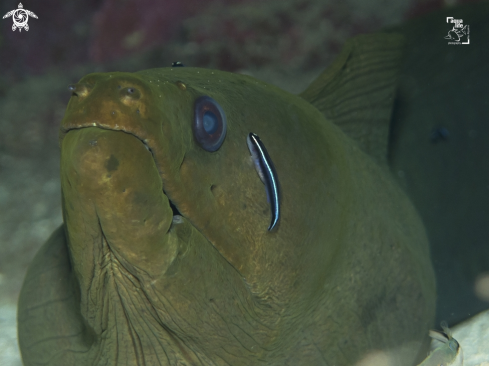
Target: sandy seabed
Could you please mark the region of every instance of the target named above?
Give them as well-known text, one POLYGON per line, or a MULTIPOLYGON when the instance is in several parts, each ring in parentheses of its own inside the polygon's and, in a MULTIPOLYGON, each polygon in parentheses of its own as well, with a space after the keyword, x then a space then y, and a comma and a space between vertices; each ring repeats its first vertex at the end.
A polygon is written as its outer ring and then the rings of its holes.
POLYGON ((4 304, 0 306, 0 329, 2 330, 0 333, 0 366, 22 366, 17 340, 16 317, 16 306, 12 304, 4 304))

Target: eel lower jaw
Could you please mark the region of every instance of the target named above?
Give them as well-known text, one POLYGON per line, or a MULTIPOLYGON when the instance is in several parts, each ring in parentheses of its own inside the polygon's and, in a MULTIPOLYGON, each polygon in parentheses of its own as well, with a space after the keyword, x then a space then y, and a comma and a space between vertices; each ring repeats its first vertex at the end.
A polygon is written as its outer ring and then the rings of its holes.
MULTIPOLYGON (((173 215, 172 224, 169 229, 170 231, 173 225, 174 224, 178 224, 183 222, 181 217, 184 217, 178 209, 174 202, 171 200, 169 196, 163 188, 163 192, 169 201, 170 207, 172 210, 173 215)), ((123 130, 123 131, 132 135, 137 138, 142 142, 144 146, 151 154, 154 162, 158 168, 158 164, 157 164, 155 155, 152 148, 149 145, 147 140, 143 139, 132 133, 123 130)), ((164 187, 164 183, 162 179, 162 184, 164 187)))
MULTIPOLYGON (((177 207, 170 198, 164 189, 163 192, 167 198, 168 200, 173 213, 173 223, 180 223, 181 221, 181 217, 184 217, 180 212, 177 207)), ((142 142, 144 146, 151 154, 154 162, 157 167, 158 167, 157 163, 156 162, 155 154, 153 153, 153 149, 148 145, 148 141, 146 139, 142 139, 136 135, 126 131, 123 131, 129 133, 137 138, 142 142)), ((162 180, 162 184, 163 186, 163 182, 162 180)))
MULTIPOLYGON (((69 131, 79 129, 91 127, 95 127, 106 130, 121 131, 130 135, 136 138, 142 143, 146 150, 150 152, 152 156, 153 161, 155 165, 159 170, 155 155, 153 149, 149 144, 147 139, 142 138, 136 134, 123 128, 120 129, 108 128, 105 126, 97 123, 95 126, 92 124, 88 124, 75 127, 63 128, 63 126, 60 130, 60 146, 63 139, 69 131)), ((185 217, 178 209, 174 202, 170 198, 165 189, 162 190, 169 202, 170 206, 172 210, 173 216, 172 224, 177 224, 182 222, 182 217, 185 217)), ((162 183, 163 187, 164 187, 164 183, 162 179, 162 183)), ((169 229, 170 231, 172 226, 171 225, 169 229)))

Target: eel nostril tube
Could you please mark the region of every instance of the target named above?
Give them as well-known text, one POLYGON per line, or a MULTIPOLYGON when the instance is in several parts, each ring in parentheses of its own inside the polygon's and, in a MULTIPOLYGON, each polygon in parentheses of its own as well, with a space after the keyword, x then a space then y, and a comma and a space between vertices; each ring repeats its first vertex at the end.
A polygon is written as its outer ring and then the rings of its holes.
POLYGON ((72 93, 72 96, 84 97, 88 94, 90 90, 88 86, 85 84, 71 84, 68 86, 68 90, 72 93))

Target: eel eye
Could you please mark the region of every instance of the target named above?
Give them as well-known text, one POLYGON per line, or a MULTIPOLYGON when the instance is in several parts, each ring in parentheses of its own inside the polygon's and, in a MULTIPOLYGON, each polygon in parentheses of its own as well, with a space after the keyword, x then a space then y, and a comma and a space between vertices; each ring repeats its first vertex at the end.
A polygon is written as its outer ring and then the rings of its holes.
POLYGON ((226 117, 224 112, 217 102, 213 99, 207 96, 201 96, 195 102, 195 113, 193 129, 195 138, 202 148, 207 151, 212 152, 217 151, 224 141, 226 133, 226 117))

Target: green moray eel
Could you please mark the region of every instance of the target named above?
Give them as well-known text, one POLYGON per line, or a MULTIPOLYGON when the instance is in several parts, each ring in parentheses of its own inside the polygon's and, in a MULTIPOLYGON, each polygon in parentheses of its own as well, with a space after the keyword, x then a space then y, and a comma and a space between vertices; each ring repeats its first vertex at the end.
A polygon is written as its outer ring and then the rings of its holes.
POLYGON ((395 365, 414 365, 426 356, 430 342, 426 334, 434 318, 435 284, 424 227, 411 203, 390 176, 385 164, 387 133, 402 46, 401 36, 381 34, 357 37, 348 42, 336 61, 303 94, 296 96, 248 76, 212 70, 185 67, 153 69, 132 73, 91 73, 69 88, 73 93, 62 122, 60 136, 63 225, 53 233, 30 265, 21 293, 18 312, 19 339, 24 365, 347 365, 362 364, 373 352, 388 355, 395 365), (277 178, 278 217, 271 229, 272 203, 262 179, 277 178), (249 135, 260 137, 251 146, 266 146, 266 154, 252 156, 248 142, 249 135), (274 162, 268 177, 263 170, 267 162, 274 162))
POLYGON ((475 314, 487 308, 487 302, 477 297, 473 289, 478 275, 489 270, 489 246, 487 242, 489 235, 489 170, 486 165, 489 160, 489 124, 487 118, 489 111, 487 92, 487 78, 480 76, 489 74, 489 48, 478 44, 473 45, 472 37, 489 39, 489 1, 449 7, 394 28, 392 32, 401 32, 407 41, 401 70, 391 128, 389 164, 396 179, 412 201, 419 213, 427 230, 437 281, 437 324, 445 319, 452 325, 465 319, 468 314, 475 314), (471 44, 461 47, 451 45, 443 38, 451 27, 446 21, 447 16, 463 20, 463 24, 469 25, 471 33, 471 44))

